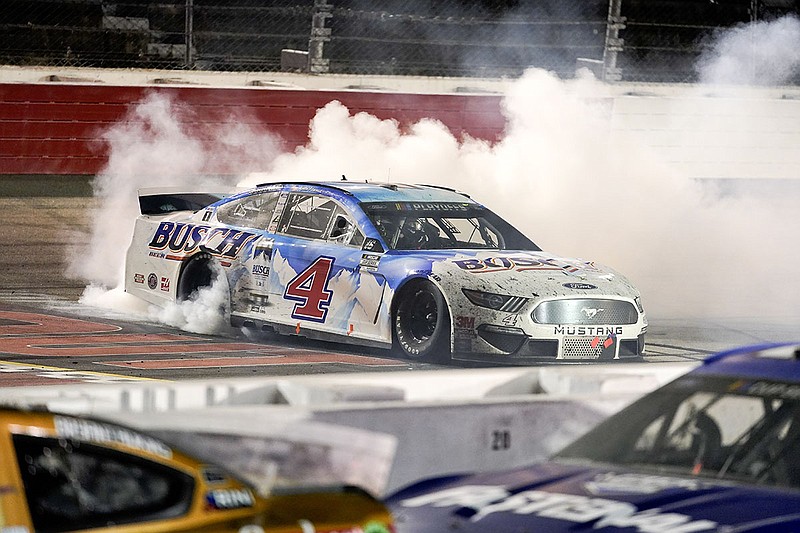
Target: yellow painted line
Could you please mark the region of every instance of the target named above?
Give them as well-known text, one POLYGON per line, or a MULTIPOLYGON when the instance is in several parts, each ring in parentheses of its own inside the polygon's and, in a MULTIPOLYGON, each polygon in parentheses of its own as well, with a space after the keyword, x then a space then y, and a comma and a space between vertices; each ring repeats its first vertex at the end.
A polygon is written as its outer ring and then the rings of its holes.
POLYGON ((86 382, 98 382, 105 383, 146 381, 165 382, 171 382, 172 380, 131 376, 93 371, 76 370, 49 366, 0 360, 0 387, 2 384, 2 374, 7 373, 40 372, 44 372, 47 374, 39 376, 55 379, 73 379, 78 380, 82 379, 86 382))

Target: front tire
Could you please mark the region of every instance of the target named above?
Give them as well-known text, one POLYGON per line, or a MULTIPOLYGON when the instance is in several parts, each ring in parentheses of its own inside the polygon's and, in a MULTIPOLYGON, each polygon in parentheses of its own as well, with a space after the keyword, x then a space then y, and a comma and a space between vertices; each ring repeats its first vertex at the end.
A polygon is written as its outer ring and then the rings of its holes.
POLYGON ((399 295, 393 316, 393 334, 396 350, 409 359, 418 360, 449 359, 450 351, 450 317, 444 297, 436 286, 428 280, 414 280, 404 287, 399 295))

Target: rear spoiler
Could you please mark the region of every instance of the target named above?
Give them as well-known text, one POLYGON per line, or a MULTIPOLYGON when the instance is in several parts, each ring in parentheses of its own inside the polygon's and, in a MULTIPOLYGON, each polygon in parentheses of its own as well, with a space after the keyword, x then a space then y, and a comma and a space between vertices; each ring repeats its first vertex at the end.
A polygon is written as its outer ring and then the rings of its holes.
POLYGON ((172 213, 178 211, 190 211, 195 212, 231 194, 230 191, 224 193, 220 192, 174 192, 164 189, 139 189, 139 205, 141 214, 146 215, 162 215, 172 213))

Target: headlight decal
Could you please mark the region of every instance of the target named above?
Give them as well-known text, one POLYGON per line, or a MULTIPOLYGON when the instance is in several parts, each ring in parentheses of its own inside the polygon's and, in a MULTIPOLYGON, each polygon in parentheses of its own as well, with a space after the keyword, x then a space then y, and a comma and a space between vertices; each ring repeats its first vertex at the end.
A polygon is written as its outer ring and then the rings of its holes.
POLYGON ((523 297, 503 295, 463 288, 462 289, 463 294, 475 305, 500 311, 512 313, 518 313, 529 299, 523 297))

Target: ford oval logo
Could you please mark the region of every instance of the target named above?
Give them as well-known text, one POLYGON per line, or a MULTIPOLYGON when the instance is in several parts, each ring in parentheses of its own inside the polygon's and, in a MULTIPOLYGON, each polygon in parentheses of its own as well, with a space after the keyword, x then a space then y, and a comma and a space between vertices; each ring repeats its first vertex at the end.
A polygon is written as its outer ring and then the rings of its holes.
POLYGON ((563 286, 569 289, 582 290, 586 290, 597 289, 597 286, 591 284, 585 283, 564 283, 563 286))

